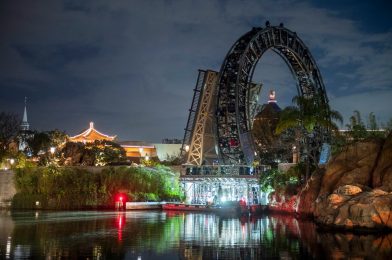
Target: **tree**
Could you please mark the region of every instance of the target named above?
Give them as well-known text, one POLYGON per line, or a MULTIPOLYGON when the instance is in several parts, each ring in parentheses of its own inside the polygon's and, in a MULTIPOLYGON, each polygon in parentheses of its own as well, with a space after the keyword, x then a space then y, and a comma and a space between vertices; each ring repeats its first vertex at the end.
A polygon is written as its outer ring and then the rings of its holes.
POLYGON ((64 131, 61 131, 57 129, 49 131, 47 133, 49 137, 51 146, 57 147, 61 146, 67 142, 68 138, 64 131))
POLYGON ((9 151, 10 145, 12 142, 16 142, 16 138, 19 132, 19 122, 18 117, 14 114, 2 112, 0 114, 0 161, 9 151))
POLYGON ((125 151, 120 145, 113 142, 107 141, 101 140, 103 141, 96 141, 93 143, 89 143, 85 144, 81 143, 67 142, 62 149, 60 153, 62 157, 59 164, 66 165, 75 165, 98 166, 124 164, 126 161, 126 156, 125 151))
POLYGON ((317 168, 317 157, 320 151, 321 142, 314 139, 320 129, 328 129, 334 131, 338 131, 338 126, 333 122, 336 121, 343 122, 342 117, 338 111, 331 110, 328 104, 324 104, 320 95, 314 95, 312 96, 295 96, 292 101, 294 105, 286 108, 282 111, 280 119, 276 128, 275 132, 279 134, 288 129, 295 129, 299 134, 303 148, 303 152, 305 156, 306 166, 306 174, 305 179, 309 178, 311 165, 312 166, 317 168))
POLYGON ((269 165, 275 167, 280 162, 291 162, 292 156, 291 150, 295 143, 295 133, 291 128, 278 135, 274 133, 279 120, 281 111, 280 111, 279 107, 268 104, 263 106, 260 112, 255 117, 252 129, 252 134, 256 145, 258 161, 262 164, 269 165))
POLYGON ((38 156, 39 154, 43 152, 44 153, 48 152, 51 146, 51 140, 49 134, 46 132, 40 132, 34 131, 32 137, 27 140, 28 146, 30 149, 33 156, 38 156))
POLYGON ((355 142, 359 140, 365 139, 367 137, 367 133, 365 125, 361 118, 361 115, 359 111, 357 110, 355 110, 349 120, 351 121, 346 126, 348 129, 348 133, 349 135, 352 139, 355 142))
POLYGON ((364 122, 362 121, 360 112, 357 110, 355 110, 350 118, 350 123, 345 126, 348 128, 348 135, 351 140, 351 141, 355 142, 366 139, 366 138, 375 137, 381 137, 381 138, 385 137, 388 131, 382 131, 379 126, 377 122, 375 114, 373 112, 369 113, 367 123, 367 128, 364 122))

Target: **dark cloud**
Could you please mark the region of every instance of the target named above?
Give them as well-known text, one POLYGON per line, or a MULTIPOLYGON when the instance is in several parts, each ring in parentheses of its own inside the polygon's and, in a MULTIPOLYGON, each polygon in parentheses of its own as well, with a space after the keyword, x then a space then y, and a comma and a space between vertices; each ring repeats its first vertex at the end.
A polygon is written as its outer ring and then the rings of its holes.
MULTIPOLYGON (((391 108, 383 102, 392 94, 391 41, 391 23, 379 27, 376 20, 372 29, 372 20, 363 20, 361 13, 366 13, 368 4, 354 12, 349 12, 343 4, 325 4, 319 7, 314 2, 289 0, 267 1, 141 1, 68 1, 53 0, 49 1, 2 1, 0 7, 0 109, 22 113, 24 95, 29 97, 29 118, 32 127, 39 129, 63 129, 72 135, 86 127, 89 121, 94 121, 99 129, 110 134, 116 134, 122 139, 137 139, 149 141, 158 141, 165 137, 182 137, 198 69, 210 69, 219 70, 226 53, 235 41, 253 26, 262 26, 267 19, 273 24, 283 22, 290 29, 296 32, 310 49, 320 67, 333 107, 348 116, 355 108, 366 114, 372 111, 385 121, 392 115, 391 108), (368 94, 372 96, 371 100, 365 99, 368 94), (381 102, 374 102, 378 96, 381 102)), ((267 52, 262 58, 256 70, 254 81, 262 81, 264 85, 261 101, 265 102, 267 90, 274 88, 282 105, 287 105, 296 91, 295 82, 283 61, 275 54, 267 52)), ((383 9, 384 3, 376 2, 373 8, 383 9)))

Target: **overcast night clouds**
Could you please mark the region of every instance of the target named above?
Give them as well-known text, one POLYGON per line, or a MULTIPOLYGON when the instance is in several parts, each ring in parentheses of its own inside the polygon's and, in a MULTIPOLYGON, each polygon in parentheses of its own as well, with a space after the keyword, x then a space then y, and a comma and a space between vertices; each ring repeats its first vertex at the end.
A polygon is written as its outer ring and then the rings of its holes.
MULTIPOLYGON (((25 95, 28 97, 28 115, 31 128, 39 130, 61 129, 72 135, 88 127, 88 121, 94 121, 98 130, 110 135, 117 135, 122 140, 132 140, 159 141, 163 138, 182 138, 192 97, 198 69, 219 70, 226 54, 234 42, 253 27, 264 26, 266 20, 277 26, 281 21, 289 29, 296 32, 308 47, 320 69, 332 107, 344 114, 346 124, 348 118, 356 108, 365 117, 371 112, 375 113, 378 119, 386 122, 392 115, 392 1, 296 1, 292 0, 212 1, 71 1, 62 0, 32 1, 2 0, 0 6, 0 111, 17 113, 22 116, 25 95)), ((273 52, 264 55, 257 67, 254 80, 263 82, 264 86, 261 101, 266 102, 265 93, 270 89, 276 89, 278 101, 282 107, 289 104, 292 97, 296 94, 295 83, 285 63, 273 52)))

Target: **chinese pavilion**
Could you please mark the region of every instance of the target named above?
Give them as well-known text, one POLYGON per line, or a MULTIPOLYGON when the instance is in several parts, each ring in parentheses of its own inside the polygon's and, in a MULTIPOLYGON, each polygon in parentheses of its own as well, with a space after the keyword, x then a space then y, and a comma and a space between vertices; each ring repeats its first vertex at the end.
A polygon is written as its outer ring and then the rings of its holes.
POLYGON ((153 144, 149 144, 141 141, 123 141, 121 142, 115 141, 117 135, 111 136, 104 134, 100 132, 94 128, 94 123, 90 122, 89 128, 85 130, 81 133, 77 135, 69 137, 69 141, 73 142, 92 143, 97 140, 99 141, 103 140, 110 141, 118 143, 126 152, 126 157, 134 162, 139 162, 143 159, 147 159, 157 157, 157 153, 156 148, 153 144))
POLYGON ((69 139, 72 143, 73 142, 91 143, 97 140, 102 141, 100 140, 113 141, 116 137, 117 136, 112 136, 106 135, 100 132, 94 128, 94 123, 92 122, 90 122, 89 128, 85 130, 81 133, 77 135, 69 137, 69 139))

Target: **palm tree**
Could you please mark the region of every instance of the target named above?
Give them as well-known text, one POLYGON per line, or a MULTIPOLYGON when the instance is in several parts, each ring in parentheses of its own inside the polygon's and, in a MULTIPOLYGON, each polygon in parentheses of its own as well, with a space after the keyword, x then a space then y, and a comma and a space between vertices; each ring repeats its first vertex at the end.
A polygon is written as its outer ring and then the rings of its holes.
POLYGON ((338 127, 333 120, 338 121, 342 123, 342 115, 337 111, 331 110, 329 106, 323 102, 320 95, 315 95, 311 96, 295 96, 292 101, 294 105, 286 108, 282 111, 281 116, 274 133, 279 134, 288 129, 295 129, 303 144, 304 144, 304 148, 306 164, 306 181, 310 174, 310 169, 311 163, 317 168, 317 162, 316 158, 319 153, 321 143, 319 141, 317 145, 312 144, 316 132, 322 129, 328 129, 333 131, 337 131, 338 127))

